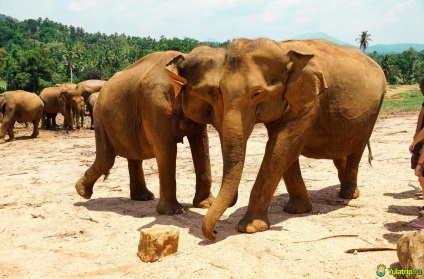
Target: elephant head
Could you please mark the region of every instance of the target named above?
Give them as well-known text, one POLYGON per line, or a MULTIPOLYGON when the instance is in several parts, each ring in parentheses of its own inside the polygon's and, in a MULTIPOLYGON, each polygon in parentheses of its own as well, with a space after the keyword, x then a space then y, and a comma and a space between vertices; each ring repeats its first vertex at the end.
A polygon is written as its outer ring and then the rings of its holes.
MULTIPOLYGON (((66 90, 62 91, 59 95, 59 104, 61 113, 64 115, 64 127, 66 128, 73 129, 74 123, 74 118, 77 118, 82 115, 84 110, 84 99, 81 94, 72 89, 70 90, 66 90)), ((81 128, 78 118, 76 124, 77 129, 81 128)), ((81 120, 81 125, 83 124, 83 120, 81 120)))
POLYGON ((220 89, 222 93, 224 106, 222 121, 222 132, 221 139, 223 158, 223 175, 221 188, 215 201, 209 209, 203 221, 202 228, 204 236, 208 239, 213 240, 217 238, 217 233, 214 229, 215 224, 237 196, 238 189, 244 165, 247 141, 256 123, 269 123, 281 119, 283 115, 289 114, 295 117, 308 107, 326 87, 326 82, 319 66, 314 60, 314 55, 292 51, 284 51, 273 41, 266 39, 251 40, 239 39, 232 42, 227 49, 223 72, 220 82, 220 89))
POLYGON ((225 49, 202 46, 194 49, 188 54, 182 54, 175 57, 168 62, 166 66, 166 70, 169 78, 173 86, 176 98, 181 95, 182 110, 186 116, 196 122, 204 124, 211 124, 220 132, 222 124, 222 95, 219 89, 219 82, 223 69, 225 54, 225 49))

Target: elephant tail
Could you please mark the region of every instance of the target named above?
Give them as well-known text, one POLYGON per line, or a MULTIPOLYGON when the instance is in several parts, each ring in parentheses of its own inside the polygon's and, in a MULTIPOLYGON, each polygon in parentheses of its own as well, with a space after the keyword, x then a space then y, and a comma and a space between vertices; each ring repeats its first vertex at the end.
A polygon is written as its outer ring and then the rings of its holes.
POLYGON ((369 151, 368 156, 368 162, 370 165, 371 166, 372 166, 372 162, 370 162, 374 159, 372 153, 370 142, 370 140, 368 140, 367 143, 368 153, 369 151))

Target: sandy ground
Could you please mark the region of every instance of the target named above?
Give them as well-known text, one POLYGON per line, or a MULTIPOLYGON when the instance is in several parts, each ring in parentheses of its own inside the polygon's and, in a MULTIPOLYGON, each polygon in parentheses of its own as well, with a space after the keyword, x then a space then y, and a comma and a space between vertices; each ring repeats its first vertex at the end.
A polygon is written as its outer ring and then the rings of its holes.
MULTIPOLYGON (((118 157, 108 179, 97 181, 91 201, 81 198, 74 189, 74 184, 94 160, 95 152, 94 132, 87 129, 66 133, 62 131, 41 131, 38 139, 30 139, 31 130, 17 123, 15 128, 17 140, 0 146, 1 167, 0 172, 0 277, 9 278, 203 278, 212 276, 216 278, 377 278, 376 268, 380 263, 393 268, 399 267, 396 251, 345 253, 350 249, 378 247, 395 247, 397 239, 410 230, 407 225, 417 214, 424 201, 417 196, 419 185, 411 169, 408 149, 415 128, 417 111, 380 114, 371 140, 374 159, 371 167, 366 160, 369 152, 365 151, 360 167, 358 180, 361 196, 355 200, 338 199, 337 191, 339 187, 336 170, 331 161, 301 158, 301 166, 313 207, 312 213, 293 215, 283 212, 283 206, 289 198, 282 180, 270 207, 271 229, 265 232, 253 234, 241 234, 235 229, 246 210, 250 191, 262 160, 266 139, 266 131, 261 124, 257 126, 249 141, 245 167, 237 204, 228 210, 216 226, 220 238, 214 242, 205 241, 201 232, 201 221, 207 210, 192 208, 195 176, 188 143, 179 144, 177 179, 177 196, 186 209, 182 215, 161 216, 154 210, 158 200, 143 202, 129 200, 129 179, 126 160, 118 157), (144 263, 136 256, 140 231, 155 224, 172 225, 180 227, 180 240, 178 252, 155 263, 144 263)), ((218 135, 211 129, 210 136, 214 194, 218 193, 222 172, 222 161, 218 135)), ((159 194, 156 160, 144 161, 145 176, 149 188, 158 198, 159 194)))

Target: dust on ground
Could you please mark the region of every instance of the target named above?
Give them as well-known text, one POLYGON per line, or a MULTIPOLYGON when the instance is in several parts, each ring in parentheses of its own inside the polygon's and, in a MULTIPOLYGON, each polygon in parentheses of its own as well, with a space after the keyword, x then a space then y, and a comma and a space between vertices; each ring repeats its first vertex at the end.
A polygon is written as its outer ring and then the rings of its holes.
MULTIPOLYGON (((283 207, 289 198, 282 180, 276 191, 269 210, 271 229, 263 233, 243 234, 236 231, 237 224, 246 211, 249 195, 261 163, 267 136, 265 128, 258 124, 248 143, 246 161, 237 204, 227 210, 216 227, 220 237, 214 243, 204 240, 201 230, 201 222, 207 210, 193 208, 195 175, 188 143, 178 144, 177 179, 177 197, 186 209, 183 214, 171 216, 159 215, 155 209, 159 194, 159 183, 155 159, 144 161, 145 176, 148 187, 156 196, 154 201, 143 202, 129 200, 129 178, 126 159, 118 157, 107 180, 98 179, 91 200, 85 200, 76 193, 74 184, 95 159, 94 131, 86 129, 70 132, 41 130, 39 138, 30 139, 31 129, 18 124, 15 129, 17 140, 0 146, 1 169, 0 218, 0 276, 7 278, 201 278, 212 276, 216 278, 376 278, 376 265, 383 264, 392 268, 400 267, 395 250, 371 252, 345 253, 350 249, 377 247, 395 247, 397 239, 410 230, 406 224, 415 217, 424 203, 416 194, 420 192, 420 187, 410 167, 410 156, 408 149, 415 127, 418 112, 405 112, 396 114, 382 114, 377 121, 371 140, 374 159, 371 166, 367 162, 368 151, 364 152, 359 171, 358 183, 361 194, 357 200, 345 200, 338 198, 339 181, 332 161, 300 158, 301 168, 314 209, 310 213, 293 215, 283 212, 283 207), (180 227, 180 239, 178 252, 155 263, 144 263, 136 256, 140 231, 155 224, 172 225, 180 227)), ((222 173, 222 160, 218 134, 210 128, 210 141, 214 194, 218 194, 222 173)))

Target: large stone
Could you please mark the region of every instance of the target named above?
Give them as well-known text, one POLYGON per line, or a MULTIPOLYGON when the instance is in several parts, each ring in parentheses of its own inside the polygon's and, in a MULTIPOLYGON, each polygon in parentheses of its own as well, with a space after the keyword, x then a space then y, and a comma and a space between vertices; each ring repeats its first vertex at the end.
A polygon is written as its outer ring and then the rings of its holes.
POLYGON ((141 260, 145 262, 154 262, 166 256, 170 255, 178 251, 179 233, 179 228, 172 226, 164 226, 156 225, 151 228, 142 230, 141 229, 140 235, 140 239, 138 247, 138 255, 141 260))
MULTIPOLYGON (((397 245, 397 254, 399 262, 403 269, 414 270, 420 270, 424 271, 424 230, 418 230, 420 231, 410 232, 405 234, 398 240, 397 245)), ((413 279, 418 278, 422 279, 424 276, 423 274, 419 275, 415 275, 407 276, 407 278, 413 279)))

